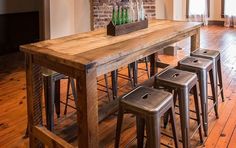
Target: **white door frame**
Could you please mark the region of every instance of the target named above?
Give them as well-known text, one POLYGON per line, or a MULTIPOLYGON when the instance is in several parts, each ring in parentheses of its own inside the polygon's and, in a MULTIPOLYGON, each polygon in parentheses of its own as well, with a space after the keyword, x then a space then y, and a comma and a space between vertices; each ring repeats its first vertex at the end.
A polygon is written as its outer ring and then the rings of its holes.
POLYGON ((50 39, 50 0, 40 0, 39 7, 39 21, 40 25, 39 23, 40 29, 40 40, 43 40, 50 39))

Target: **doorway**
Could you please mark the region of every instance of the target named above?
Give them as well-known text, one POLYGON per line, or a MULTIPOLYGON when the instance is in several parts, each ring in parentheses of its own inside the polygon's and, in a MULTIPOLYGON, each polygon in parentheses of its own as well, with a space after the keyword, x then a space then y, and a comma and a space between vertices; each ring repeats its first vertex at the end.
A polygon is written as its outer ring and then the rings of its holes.
POLYGON ((3 55, 10 53, 17 52, 19 51, 19 47, 20 45, 29 43, 39 41, 39 12, 37 9, 36 4, 32 0, 30 4, 28 0, 21 0, 20 2, 17 0, 13 1, 3 0, 5 1, 0 1, 0 56, 3 55))

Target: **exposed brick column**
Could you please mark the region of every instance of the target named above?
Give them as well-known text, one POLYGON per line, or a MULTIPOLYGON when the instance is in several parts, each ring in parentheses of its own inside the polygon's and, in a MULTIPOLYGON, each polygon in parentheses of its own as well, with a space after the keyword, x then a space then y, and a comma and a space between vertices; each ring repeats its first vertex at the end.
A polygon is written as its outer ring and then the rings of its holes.
MULTIPOLYGON (((122 0, 93 0, 93 16, 94 28, 106 27, 106 25, 110 22, 112 15, 112 5, 113 3, 121 1, 122 0)), ((144 8, 147 16, 150 17, 155 17, 156 15, 156 5, 155 0, 143 0, 144 4, 144 8)))

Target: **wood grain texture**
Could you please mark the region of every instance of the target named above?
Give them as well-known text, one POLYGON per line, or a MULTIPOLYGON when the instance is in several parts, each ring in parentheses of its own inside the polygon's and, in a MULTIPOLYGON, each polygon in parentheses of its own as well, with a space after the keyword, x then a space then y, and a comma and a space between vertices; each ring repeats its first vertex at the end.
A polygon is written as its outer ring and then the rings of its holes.
POLYGON ((32 60, 32 56, 26 54, 25 59, 26 76, 27 96, 27 102, 28 122, 28 128, 30 143, 30 147, 40 147, 44 145, 35 137, 33 131, 34 126, 42 126, 43 122, 42 117, 42 82, 41 67, 33 64, 32 60))
POLYGON ((99 142, 98 139, 98 111, 97 90, 96 70, 95 68, 88 71, 90 72, 85 72, 84 75, 80 75, 80 76, 76 78, 76 82, 79 104, 78 102, 79 110, 77 113, 78 128, 78 143, 79 147, 83 148, 84 147, 90 148, 94 148, 98 147, 99 142))
MULTIPOLYGON (((185 22, 176 21, 160 20, 151 20, 148 28, 124 35, 119 36, 115 37, 106 35, 106 29, 100 29, 95 31, 64 37, 52 40, 42 41, 42 42, 21 46, 22 51, 36 55, 41 58, 46 59, 48 58, 61 64, 65 64, 77 68, 83 66, 87 66, 94 64, 97 66, 106 64, 116 60, 119 57, 125 56, 135 52, 138 52, 143 49, 166 43, 167 41, 175 39, 175 42, 181 40, 177 38, 181 36, 187 38, 189 33, 197 29, 199 30, 201 23, 185 22)), ((173 43, 174 41, 170 42, 173 43)))
POLYGON ((193 51, 199 48, 200 48, 200 29, 197 29, 197 33, 195 35, 191 36, 191 51, 193 51))
POLYGON ((50 148, 73 148, 75 147, 71 145, 67 142, 61 138, 52 133, 44 127, 41 127, 37 126, 33 128, 33 130, 35 134, 35 135, 38 139, 44 143, 50 148))

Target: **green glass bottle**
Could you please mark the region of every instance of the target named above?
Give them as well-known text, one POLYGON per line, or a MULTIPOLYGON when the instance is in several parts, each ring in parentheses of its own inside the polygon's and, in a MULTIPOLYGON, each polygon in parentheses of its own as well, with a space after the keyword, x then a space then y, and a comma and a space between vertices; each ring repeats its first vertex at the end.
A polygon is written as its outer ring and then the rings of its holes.
POLYGON ((128 8, 126 8, 125 11, 125 23, 129 23, 130 22, 129 19, 128 8))
POLYGON ((112 17, 112 21, 114 25, 118 25, 116 24, 117 22, 116 16, 117 17, 115 6, 113 8, 112 17))
POLYGON ((121 16, 120 7, 118 7, 117 16, 116 21, 117 19, 116 24, 117 25, 121 25, 121 16))
POLYGON ((121 24, 125 24, 126 23, 125 16, 125 10, 122 6, 121 19, 121 24))

